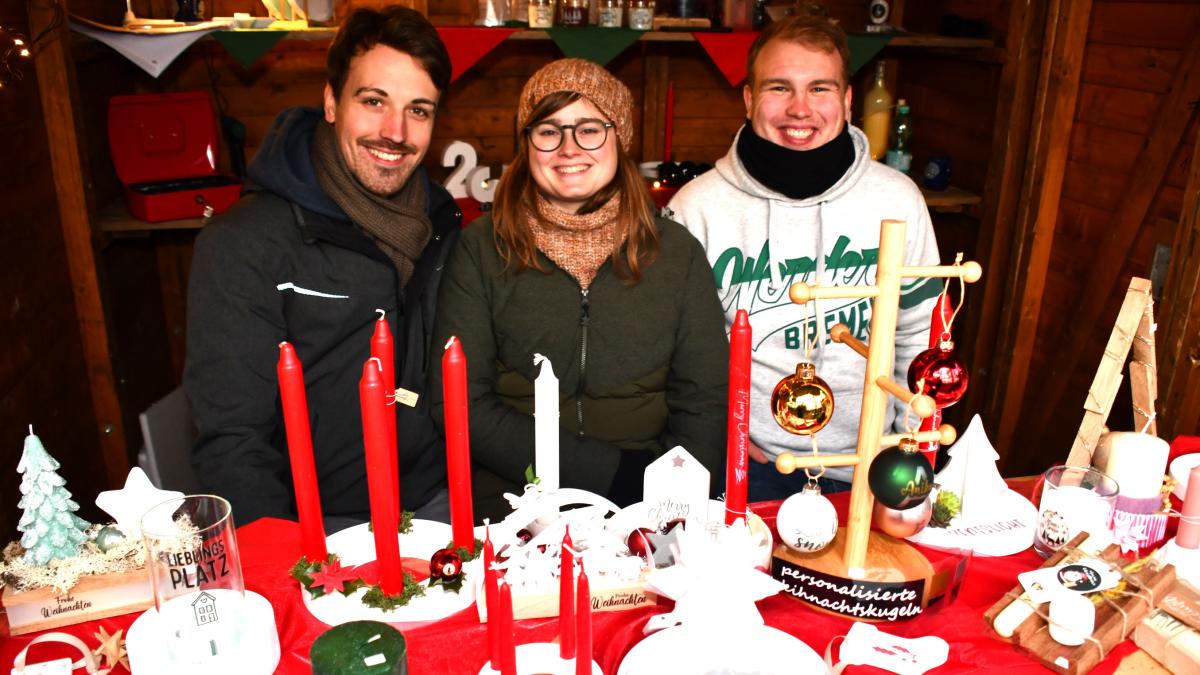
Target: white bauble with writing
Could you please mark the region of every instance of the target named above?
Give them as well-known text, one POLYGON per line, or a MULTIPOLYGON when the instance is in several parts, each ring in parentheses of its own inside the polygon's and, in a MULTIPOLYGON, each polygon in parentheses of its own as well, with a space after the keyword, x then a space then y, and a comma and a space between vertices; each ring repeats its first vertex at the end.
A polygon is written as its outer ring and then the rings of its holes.
POLYGON ((813 484, 788 498, 782 503, 777 514, 776 525, 781 540, 789 548, 800 553, 810 553, 822 550, 833 540, 838 528, 838 518, 836 510, 830 501, 821 494, 819 487, 813 484))

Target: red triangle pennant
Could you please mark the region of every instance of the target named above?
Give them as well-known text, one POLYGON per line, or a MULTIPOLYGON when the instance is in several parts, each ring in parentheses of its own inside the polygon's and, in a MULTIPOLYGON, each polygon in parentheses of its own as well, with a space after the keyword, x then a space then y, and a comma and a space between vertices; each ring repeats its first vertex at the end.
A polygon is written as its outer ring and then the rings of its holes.
POLYGON ((704 48, 712 60, 732 86, 736 86, 746 79, 746 59, 750 46, 758 36, 759 32, 748 31, 730 33, 696 32, 692 34, 704 48))
POLYGON ((437 30, 451 57, 452 70, 451 81, 455 81, 481 58, 507 39, 517 28, 461 27, 438 27, 437 30))

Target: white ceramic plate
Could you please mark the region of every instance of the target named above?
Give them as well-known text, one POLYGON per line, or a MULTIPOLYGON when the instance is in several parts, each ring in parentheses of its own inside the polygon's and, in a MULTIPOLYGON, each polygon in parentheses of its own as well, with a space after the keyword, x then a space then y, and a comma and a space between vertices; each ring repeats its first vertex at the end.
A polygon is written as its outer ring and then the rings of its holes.
POLYGON ((727 635, 718 640, 712 639, 708 633, 682 626, 657 632, 638 643, 626 656, 620 665, 617 675, 660 675, 665 672, 674 675, 732 675, 740 673, 755 673, 759 675, 793 675, 797 673, 826 673, 825 661, 810 647, 795 637, 769 626, 746 627, 739 630, 736 637, 727 635), (730 649, 730 644, 736 644, 738 649, 730 649))
POLYGON ((997 515, 986 522, 971 524, 960 523, 961 519, 954 520, 948 528, 927 527, 907 540, 939 550, 955 552, 970 550, 981 556, 1008 556, 1023 551, 1032 545, 1039 510, 1026 498, 1013 490, 1007 490, 990 505, 989 512, 997 515))

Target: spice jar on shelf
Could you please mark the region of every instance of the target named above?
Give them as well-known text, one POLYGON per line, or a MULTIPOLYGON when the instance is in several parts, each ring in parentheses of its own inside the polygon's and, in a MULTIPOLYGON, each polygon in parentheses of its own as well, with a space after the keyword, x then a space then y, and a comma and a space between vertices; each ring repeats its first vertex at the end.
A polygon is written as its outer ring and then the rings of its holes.
POLYGON ((561 8, 560 19, 561 25, 565 27, 582 27, 588 25, 588 21, 589 5, 588 0, 564 0, 561 8))
POLYGON ((655 4, 654 0, 629 0, 629 28, 635 30, 642 30, 647 31, 653 29, 653 20, 655 12, 655 4))
POLYGON ((599 5, 598 26, 608 28, 619 28, 623 25, 624 4, 624 0, 598 0, 599 5))
POLYGON ((528 0, 528 15, 530 28, 550 28, 554 26, 555 4, 554 0, 528 0))

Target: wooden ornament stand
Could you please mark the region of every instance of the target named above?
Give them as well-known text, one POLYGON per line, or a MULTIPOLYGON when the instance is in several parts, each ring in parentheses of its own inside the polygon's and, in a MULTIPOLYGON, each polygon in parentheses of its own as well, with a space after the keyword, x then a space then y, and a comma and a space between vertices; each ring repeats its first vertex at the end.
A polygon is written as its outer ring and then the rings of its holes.
MULTIPOLYGON (((907 543, 870 530, 874 499, 868 484, 867 470, 885 441, 891 443, 895 437, 882 435, 889 394, 907 402, 922 420, 932 415, 937 406, 929 396, 914 393, 891 379, 901 283, 904 278, 958 278, 972 284, 982 276, 981 266, 973 261, 959 265, 907 267, 903 261, 905 246, 905 221, 882 220, 875 286, 818 287, 802 283, 792 284, 790 298, 797 305, 824 298, 873 298, 869 346, 853 338, 845 326, 837 325, 830 331, 831 339, 847 345, 866 358, 865 381, 855 455, 799 456, 784 452, 776 462, 783 471, 822 466, 853 466, 865 469, 854 472, 847 525, 840 529, 833 543, 818 553, 800 556, 782 546, 776 548, 773 574, 787 584, 791 594, 826 611, 865 620, 893 620, 899 617, 874 617, 863 614, 871 608, 862 605, 910 597, 920 584, 918 612, 930 599, 931 574, 928 562, 907 543), (816 602, 804 596, 797 575, 808 575, 803 581, 827 589, 839 585, 845 602, 816 602), (906 549, 921 561, 902 553, 906 549)), ((915 434, 916 440, 954 441, 954 429, 945 424, 941 429, 915 434)))
POLYGON ((1084 416, 1065 464, 1072 466, 1089 466, 1098 440, 1105 429, 1105 424, 1123 378, 1122 372, 1131 349, 1134 357, 1130 363, 1130 380, 1135 429, 1156 436, 1156 423, 1153 416, 1157 397, 1156 365, 1153 333, 1154 319, 1151 281, 1134 276, 1131 281, 1084 405, 1084 416))

